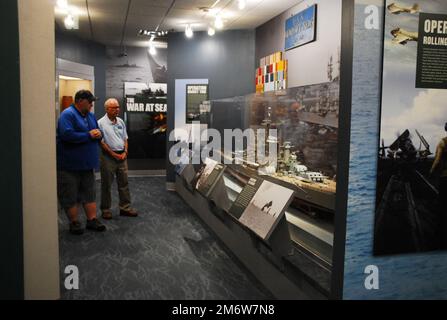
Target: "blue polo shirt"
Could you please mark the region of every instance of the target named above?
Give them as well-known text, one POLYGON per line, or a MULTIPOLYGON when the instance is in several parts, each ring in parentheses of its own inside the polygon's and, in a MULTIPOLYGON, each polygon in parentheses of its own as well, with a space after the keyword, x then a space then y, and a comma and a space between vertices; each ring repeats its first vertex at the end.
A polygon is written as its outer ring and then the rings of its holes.
POLYGON ((98 169, 99 165, 99 140, 92 139, 89 132, 94 129, 99 129, 95 116, 91 112, 84 116, 73 105, 62 112, 58 121, 57 134, 57 166, 58 170, 77 171, 82 171, 98 169))

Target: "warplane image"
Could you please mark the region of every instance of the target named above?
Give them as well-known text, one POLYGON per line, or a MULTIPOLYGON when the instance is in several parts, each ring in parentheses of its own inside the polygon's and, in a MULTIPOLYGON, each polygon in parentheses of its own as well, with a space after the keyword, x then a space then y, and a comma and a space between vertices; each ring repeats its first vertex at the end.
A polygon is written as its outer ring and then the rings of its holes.
POLYGON ((402 28, 396 28, 391 31, 391 33, 394 38, 392 41, 394 44, 398 44, 405 45, 410 41, 418 41, 418 33, 416 32, 411 32, 406 30, 402 28))
POLYGON ((420 8, 419 4, 415 4, 411 7, 409 7, 401 6, 395 3, 392 3, 387 7, 388 9, 392 14, 396 14, 405 13, 415 14, 420 12, 420 8))

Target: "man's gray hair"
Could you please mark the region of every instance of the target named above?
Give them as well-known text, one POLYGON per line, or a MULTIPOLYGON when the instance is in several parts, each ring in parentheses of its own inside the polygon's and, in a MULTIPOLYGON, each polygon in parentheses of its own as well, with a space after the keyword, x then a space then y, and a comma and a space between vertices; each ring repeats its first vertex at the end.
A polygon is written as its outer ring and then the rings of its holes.
POLYGON ((107 109, 108 108, 110 104, 115 103, 119 105, 119 104, 118 100, 114 98, 109 98, 111 99, 107 99, 104 104, 105 109, 107 109))

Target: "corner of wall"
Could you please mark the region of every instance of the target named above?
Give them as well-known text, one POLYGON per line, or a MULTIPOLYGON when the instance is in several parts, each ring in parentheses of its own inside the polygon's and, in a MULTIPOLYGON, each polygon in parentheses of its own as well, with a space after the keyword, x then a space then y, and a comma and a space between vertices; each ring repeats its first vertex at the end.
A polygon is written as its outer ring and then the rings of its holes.
POLYGON ((21 109, 22 129, 22 169, 24 270, 25 299, 56 299, 60 298, 59 277, 59 260, 56 176, 55 113, 55 57, 54 10, 51 1, 36 1, 18 0, 20 40, 21 109))

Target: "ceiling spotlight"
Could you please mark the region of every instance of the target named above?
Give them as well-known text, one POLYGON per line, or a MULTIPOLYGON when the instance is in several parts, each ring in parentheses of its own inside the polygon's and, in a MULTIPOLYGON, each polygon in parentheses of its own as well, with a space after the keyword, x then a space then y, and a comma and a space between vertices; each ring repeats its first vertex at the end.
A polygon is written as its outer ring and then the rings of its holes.
POLYGON ((149 49, 149 53, 152 55, 156 55, 157 52, 154 45, 151 44, 149 49))
POLYGON ((214 36, 215 34, 215 29, 213 27, 209 27, 208 30, 208 35, 210 36, 214 36))
POLYGON ((74 29, 78 29, 78 17, 70 14, 69 15, 68 14, 64 20, 64 25, 66 29, 70 30, 74 29))
POLYGON ((246 1, 244 0, 238 0, 238 8, 241 10, 245 9, 246 5, 246 1))
POLYGON ((193 36, 193 31, 191 26, 189 25, 187 25, 185 30, 185 34, 187 38, 192 38, 193 36))
POLYGON ((217 16, 214 24, 217 29, 222 29, 224 25, 223 24, 222 18, 219 16, 217 16))

